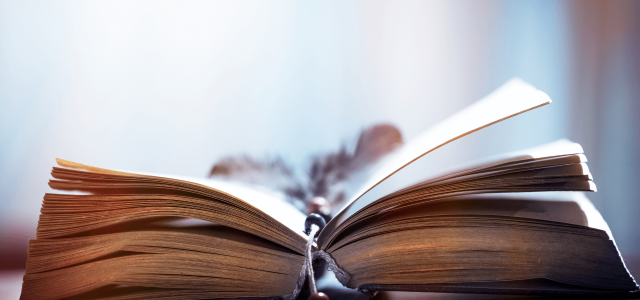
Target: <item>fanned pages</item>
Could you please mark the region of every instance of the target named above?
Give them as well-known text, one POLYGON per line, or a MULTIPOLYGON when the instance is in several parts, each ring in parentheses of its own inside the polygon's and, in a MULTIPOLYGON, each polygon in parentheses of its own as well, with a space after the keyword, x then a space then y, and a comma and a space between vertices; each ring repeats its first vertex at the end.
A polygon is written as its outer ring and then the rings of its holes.
POLYGON ((465 109, 441 122, 406 144, 384 160, 380 164, 365 181, 349 203, 337 214, 327 226, 331 230, 349 214, 348 210, 353 202, 376 185, 407 165, 430 152, 452 141, 478 130, 522 113, 551 103, 551 99, 543 92, 526 83, 519 79, 512 79, 495 91, 465 109))

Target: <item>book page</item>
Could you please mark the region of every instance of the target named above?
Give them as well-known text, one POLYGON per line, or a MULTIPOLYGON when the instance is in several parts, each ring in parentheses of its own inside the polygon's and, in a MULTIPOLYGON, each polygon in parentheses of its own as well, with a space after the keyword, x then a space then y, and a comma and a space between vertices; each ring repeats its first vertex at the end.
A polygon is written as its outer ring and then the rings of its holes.
MULTIPOLYGON (((512 79, 487 96, 463 110, 424 132, 388 156, 376 166, 348 203, 327 225, 319 237, 319 243, 346 218, 357 211, 353 206, 361 197, 375 186, 417 159, 438 148, 461 137, 488 126, 522 113, 542 106, 551 103, 550 98, 543 92, 526 83, 519 79, 512 79)), ((369 203, 358 203, 357 207, 364 207, 369 203)))
POLYGON ((610 228, 600 213, 586 196, 584 192, 534 192, 530 193, 508 193, 492 194, 474 195, 474 197, 481 198, 510 199, 516 200, 519 199, 534 199, 540 201, 560 201, 573 202, 578 204, 585 215, 587 223, 585 226, 605 231, 611 240, 614 241, 610 228))
MULTIPOLYGON (((432 168, 432 166, 449 159, 450 153, 459 153, 464 144, 456 142, 448 144, 444 147, 421 158, 398 172, 366 193, 355 203, 349 209, 358 210, 363 207, 361 203, 370 203, 387 195, 405 188, 426 182, 440 181, 447 178, 458 177, 466 174, 477 173, 478 169, 497 168, 499 164, 503 168, 512 168, 514 164, 520 164, 545 158, 576 156, 567 161, 583 163, 587 162, 586 156, 584 156, 582 147, 578 144, 565 139, 561 139, 556 141, 531 148, 481 158, 479 157, 472 160, 445 168, 432 168)), ((476 175, 486 175, 487 170, 476 175)), ((584 175, 591 175, 587 171, 584 175)))
POLYGON ((306 215, 285 200, 282 194, 268 189, 252 185, 228 181, 199 178, 170 176, 171 178, 188 181, 204 185, 231 195, 259 209, 275 219, 302 237, 307 238, 303 233, 306 215))
POLYGON ((235 182, 192 177, 141 172, 121 171, 99 168, 60 159, 56 159, 59 166, 75 169, 79 169, 97 173, 131 176, 138 176, 143 175, 161 177, 180 180, 194 183, 206 186, 232 196, 260 210, 278 221, 302 237, 306 239, 306 235, 303 234, 304 226, 306 215, 285 200, 283 194, 266 188, 235 182))
POLYGON ((306 215, 285 200, 282 194, 265 188, 236 182, 182 176, 141 173, 136 174, 156 176, 181 180, 201 184, 233 196, 257 208, 268 215, 272 217, 302 237, 307 238, 303 233, 306 215))
POLYGON ((606 232, 609 238, 613 243, 621 259, 622 263, 630 277, 635 281, 632 274, 628 269, 620 253, 610 228, 600 213, 586 196, 584 192, 536 192, 532 193, 508 193, 494 194, 476 195, 482 197, 489 197, 509 199, 531 199, 551 201, 565 201, 577 203, 586 216, 587 222, 586 226, 593 228, 602 230, 606 232))

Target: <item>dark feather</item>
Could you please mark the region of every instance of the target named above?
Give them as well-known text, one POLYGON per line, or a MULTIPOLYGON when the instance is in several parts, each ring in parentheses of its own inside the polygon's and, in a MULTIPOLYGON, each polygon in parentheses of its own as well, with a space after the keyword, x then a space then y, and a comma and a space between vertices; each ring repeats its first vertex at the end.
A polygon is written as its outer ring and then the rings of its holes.
POLYGON ((312 160, 312 164, 309 173, 309 190, 312 195, 326 198, 334 208, 340 206, 345 199, 345 185, 347 180, 355 174, 371 166, 381 158, 401 146, 403 142, 401 133, 395 126, 387 124, 379 124, 366 129, 360 133, 354 153, 349 153, 344 145, 338 152, 325 155, 317 156, 312 160))
POLYGON ((383 157, 402 145, 403 141, 401 133, 395 126, 387 124, 379 124, 363 130, 359 135, 355 149, 352 154, 344 145, 336 152, 316 156, 312 158, 310 167, 307 172, 308 180, 299 180, 291 168, 280 157, 260 160, 256 160, 247 156, 227 157, 220 160, 212 167, 209 177, 217 177, 264 186, 281 191, 286 194, 295 205, 304 210, 301 206, 308 205, 313 197, 323 197, 327 199, 332 207, 338 207, 345 199, 345 191, 349 188, 348 180, 356 174, 365 170, 383 157), (307 182, 306 186, 300 183, 305 181, 307 182))
POLYGON ((305 202, 308 197, 306 191, 295 176, 293 170, 280 157, 272 158, 266 158, 259 161, 245 155, 234 157, 226 157, 218 161, 212 168, 208 177, 217 177, 266 187, 283 192, 289 197, 300 201, 305 202))

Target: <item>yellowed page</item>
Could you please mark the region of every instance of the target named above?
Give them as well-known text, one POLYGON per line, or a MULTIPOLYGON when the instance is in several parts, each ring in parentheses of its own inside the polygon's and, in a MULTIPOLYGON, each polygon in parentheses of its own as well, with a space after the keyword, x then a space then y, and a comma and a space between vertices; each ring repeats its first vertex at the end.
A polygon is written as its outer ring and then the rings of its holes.
POLYGON ((90 166, 57 158, 56 161, 62 167, 84 170, 90 172, 107 174, 131 176, 153 176, 181 180, 205 186, 231 196, 252 206, 260 210, 278 221, 302 237, 307 238, 303 233, 306 215, 285 200, 283 194, 265 188, 234 182, 191 177, 139 172, 118 171, 90 166))
POLYGON ((266 188, 235 182, 202 178, 198 178, 179 176, 162 176, 164 177, 186 181, 204 185, 216 190, 221 191, 243 201, 267 214, 281 223, 302 237, 306 238, 303 232, 306 215, 286 201, 283 194, 266 188))

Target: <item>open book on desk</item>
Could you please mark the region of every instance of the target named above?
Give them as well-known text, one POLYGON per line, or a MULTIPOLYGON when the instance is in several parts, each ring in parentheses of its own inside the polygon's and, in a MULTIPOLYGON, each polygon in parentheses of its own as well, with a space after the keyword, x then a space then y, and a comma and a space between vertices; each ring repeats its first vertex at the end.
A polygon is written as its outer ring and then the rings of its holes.
MULTIPOLYGON (((582 149, 578 144, 562 141, 492 159, 431 178, 379 197, 368 197, 379 184, 410 163, 458 138, 505 119, 550 103, 547 95, 518 80, 512 80, 495 92, 424 133, 383 160, 364 181, 361 188, 320 233, 315 247, 328 253, 349 276, 346 286, 371 292, 387 290, 530 294, 604 294, 625 297, 636 293, 638 286, 625 267, 604 220, 581 192, 596 191, 582 149)), ((59 167, 53 167, 50 187, 64 191, 79 191, 85 194, 45 194, 35 241, 31 240, 21 299, 102 299, 269 298, 290 295, 296 286, 305 257, 304 214, 272 193, 230 182, 184 179, 116 171, 58 160, 59 167), (192 219, 209 223, 188 223, 192 219)))

